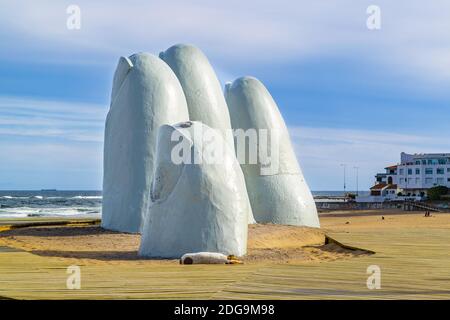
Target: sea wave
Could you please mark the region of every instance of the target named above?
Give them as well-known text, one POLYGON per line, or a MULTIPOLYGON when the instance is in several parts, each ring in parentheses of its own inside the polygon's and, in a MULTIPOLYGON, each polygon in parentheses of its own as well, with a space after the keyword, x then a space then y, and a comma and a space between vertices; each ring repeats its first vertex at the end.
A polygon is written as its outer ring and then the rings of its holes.
POLYGON ((70 199, 102 199, 102 196, 73 196, 75 197, 71 197, 70 199))
POLYGON ((9 217, 48 216, 72 216, 99 215, 101 211, 102 199, 101 192, 97 191, 0 191, 0 218, 9 217))
POLYGON ((28 199, 31 197, 19 196, 11 196, 8 195, 4 196, 0 196, 0 199, 4 199, 8 200, 13 199, 28 199))
POLYGON ((96 199, 101 200, 103 196, 84 196, 80 195, 71 197, 51 196, 33 195, 35 196, 14 196, 7 195, 3 196, 0 196, 0 199, 36 199, 40 200, 45 199, 96 199))
POLYGON ((8 213, 4 214, 0 214, 0 217, 3 218, 24 218, 28 217, 28 215, 24 213, 8 213))
POLYGON ((93 215, 100 215, 101 211, 101 207, 65 207, 43 208, 21 207, 14 208, 0 208, 0 217, 26 217, 45 216, 49 217, 68 216, 93 215))

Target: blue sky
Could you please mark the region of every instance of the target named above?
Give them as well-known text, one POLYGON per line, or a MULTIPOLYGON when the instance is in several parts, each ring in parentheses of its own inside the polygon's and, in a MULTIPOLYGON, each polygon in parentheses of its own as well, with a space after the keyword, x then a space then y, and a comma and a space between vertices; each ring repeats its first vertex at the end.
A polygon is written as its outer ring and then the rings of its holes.
POLYGON ((100 189, 102 178, 102 148, 104 120, 108 109, 112 77, 118 58, 141 50, 156 54, 174 44, 183 42, 195 44, 207 54, 222 83, 243 75, 252 75, 263 81, 274 97, 289 127, 292 139, 306 178, 312 190, 338 190, 342 188, 342 162, 348 165, 348 188, 355 188, 355 166, 360 167, 360 189, 366 189, 372 184, 374 174, 385 166, 398 161, 400 152, 450 152, 450 1, 368 1, 362 0, 312 1, 229 1, 220 3, 211 1, 95 1, 2 1, 0 14, 0 189, 100 189), (81 8, 81 30, 68 30, 66 26, 66 9, 72 3, 81 8), (366 9, 373 3, 381 8, 381 30, 368 30, 366 26, 366 9))

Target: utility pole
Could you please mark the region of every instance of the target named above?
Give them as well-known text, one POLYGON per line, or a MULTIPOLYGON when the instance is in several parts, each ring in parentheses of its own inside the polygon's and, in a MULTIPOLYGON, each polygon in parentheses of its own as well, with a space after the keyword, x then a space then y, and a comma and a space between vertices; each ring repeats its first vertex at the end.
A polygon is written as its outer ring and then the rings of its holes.
POLYGON ((356 169, 356 191, 358 197, 359 195, 359 167, 355 166, 354 169, 356 169))
POLYGON ((344 185, 343 183, 344 191, 344 197, 346 193, 346 164, 342 164, 339 166, 342 166, 344 170, 344 185))

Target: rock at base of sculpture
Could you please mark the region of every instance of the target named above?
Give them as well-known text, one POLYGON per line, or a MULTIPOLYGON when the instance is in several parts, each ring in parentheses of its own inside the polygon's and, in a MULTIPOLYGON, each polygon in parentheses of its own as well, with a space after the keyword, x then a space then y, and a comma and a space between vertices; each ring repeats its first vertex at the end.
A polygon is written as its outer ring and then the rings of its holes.
POLYGON ((267 140, 275 144, 262 143, 259 135, 258 140, 258 162, 253 164, 245 163, 241 164, 245 179, 254 217, 257 222, 264 223, 272 223, 305 226, 320 227, 317 211, 313 197, 305 181, 291 144, 288 130, 276 104, 270 94, 261 82, 251 77, 243 77, 236 80, 231 84, 227 84, 225 90, 226 101, 230 111, 231 121, 233 129, 256 130, 260 133, 266 129, 267 136, 274 137, 267 140), (261 154, 266 155, 270 154, 272 158, 270 164, 276 164, 270 173, 266 173, 266 169, 261 158, 261 154))
POLYGON ((138 53, 127 58, 121 57, 114 76, 110 110, 107 117, 105 130, 102 224, 103 228, 124 232, 134 233, 139 232, 143 213, 147 210, 150 187, 152 179, 157 130, 162 124, 170 124, 188 120, 188 113, 186 101, 180 83, 173 72, 164 61, 155 56, 145 53, 138 53))
POLYGON ((244 177, 234 154, 234 150, 225 142, 219 133, 215 135, 217 146, 221 148, 220 162, 214 163, 205 151, 205 133, 212 129, 199 122, 185 122, 174 126, 164 125, 159 129, 154 177, 151 192, 151 202, 143 223, 142 234, 139 255, 149 257, 178 258, 188 252, 216 252, 228 255, 242 256, 246 254, 248 219, 251 209, 245 187, 244 177))

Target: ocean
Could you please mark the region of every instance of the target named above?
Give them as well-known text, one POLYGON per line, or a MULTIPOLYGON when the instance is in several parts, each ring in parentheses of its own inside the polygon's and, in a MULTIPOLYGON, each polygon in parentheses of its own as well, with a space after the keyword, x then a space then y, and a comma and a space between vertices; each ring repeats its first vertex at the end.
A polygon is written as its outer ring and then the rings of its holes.
POLYGON ((25 217, 50 217, 73 216, 100 217, 101 213, 101 205, 102 200, 101 191, 67 191, 43 190, 41 191, 0 191, 0 217, 16 218, 25 217))
MULTIPOLYGON (((92 217, 100 217, 102 201, 101 191, 69 191, 47 190, 39 191, 0 191, 0 218, 43 217, 79 216, 92 217)), ((344 196, 344 191, 313 191, 313 196, 344 196)))

